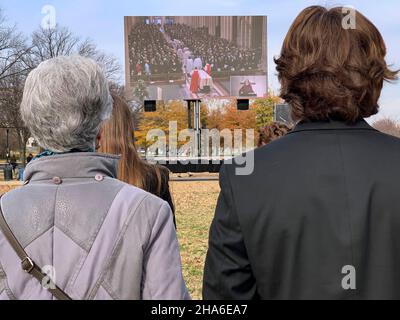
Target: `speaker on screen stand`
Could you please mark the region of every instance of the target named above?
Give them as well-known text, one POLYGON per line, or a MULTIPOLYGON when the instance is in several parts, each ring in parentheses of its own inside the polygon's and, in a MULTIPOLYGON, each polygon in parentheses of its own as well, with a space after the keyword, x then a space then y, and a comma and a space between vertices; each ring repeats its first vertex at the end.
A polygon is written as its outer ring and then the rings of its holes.
POLYGON ((145 101, 144 102, 144 111, 147 112, 156 112, 157 102, 154 100, 147 100, 145 101))
POLYGON ((238 99, 237 102, 237 109, 240 111, 245 111, 249 110, 249 104, 250 106, 249 99, 238 99))

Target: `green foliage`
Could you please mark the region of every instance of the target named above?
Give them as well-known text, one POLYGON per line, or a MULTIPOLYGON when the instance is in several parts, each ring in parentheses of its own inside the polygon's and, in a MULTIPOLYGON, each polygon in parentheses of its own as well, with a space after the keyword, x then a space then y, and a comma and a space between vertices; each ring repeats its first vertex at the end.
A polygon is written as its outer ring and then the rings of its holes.
POLYGON ((274 107, 276 103, 276 99, 272 98, 268 98, 258 99, 253 103, 253 108, 255 109, 256 113, 256 129, 259 129, 269 124, 273 121, 274 115, 274 107))
POLYGON ((135 85, 133 89, 133 96, 139 101, 144 101, 144 99, 149 97, 149 95, 145 81, 141 80, 138 80, 135 85))

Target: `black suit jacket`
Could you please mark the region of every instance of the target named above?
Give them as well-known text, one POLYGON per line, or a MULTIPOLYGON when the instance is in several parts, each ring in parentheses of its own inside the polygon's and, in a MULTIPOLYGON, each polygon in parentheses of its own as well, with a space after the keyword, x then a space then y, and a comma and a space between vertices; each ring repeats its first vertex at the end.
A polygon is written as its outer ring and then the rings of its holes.
POLYGON ((325 122, 301 123, 288 135, 255 152, 255 168, 253 174, 246 176, 235 175, 236 165, 224 165, 221 170, 220 183, 222 189, 210 232, 209 249, 206 261, 203 294, 206 299, 400 299, 400 140, 376 131, 363 120, 353 125, 333 121, 325 122), (353 272, 342 273, 344 266, 354 266, 356 289, 345 290, 341 283, 351 283, 345 275, 351 275, 354 281, 353 272))

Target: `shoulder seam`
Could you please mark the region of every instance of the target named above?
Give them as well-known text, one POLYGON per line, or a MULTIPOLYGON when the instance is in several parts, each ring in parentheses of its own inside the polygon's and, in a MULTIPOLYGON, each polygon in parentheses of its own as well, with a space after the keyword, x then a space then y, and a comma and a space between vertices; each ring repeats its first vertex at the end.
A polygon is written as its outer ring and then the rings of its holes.
MULTIPOLYGON (((105 280, 105 276, 109 273, 109 267, 115 258, 115 252, 124 236, 131 220, 144 201, 149 195, 145 195, 140 201, 135 210, 131 209, 124 223, 123 227, 120 231, 111 251, 110 257, 105 259, 104 267, 93 287, 89 292, 88 297, 89 300, 93 299, 97 293, 99 288, 103 284, 105 280)), ((119 192, 121 192, 124 186, 123 186, 119 192)))

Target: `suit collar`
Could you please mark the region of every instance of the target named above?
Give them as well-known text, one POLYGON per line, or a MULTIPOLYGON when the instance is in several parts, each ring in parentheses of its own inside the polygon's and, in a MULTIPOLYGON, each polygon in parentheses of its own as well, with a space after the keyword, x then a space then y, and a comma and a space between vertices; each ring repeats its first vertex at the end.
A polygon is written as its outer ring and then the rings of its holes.
POLYGON ((289 133, 293 133, 305 131, 326 130, 366 130, 377 131, 372 127, 363 119, 361 119, 354 123, 348 123, 341 121, 330 120, 326 121, 301 122, 297 124, 293 130, 289 133))

